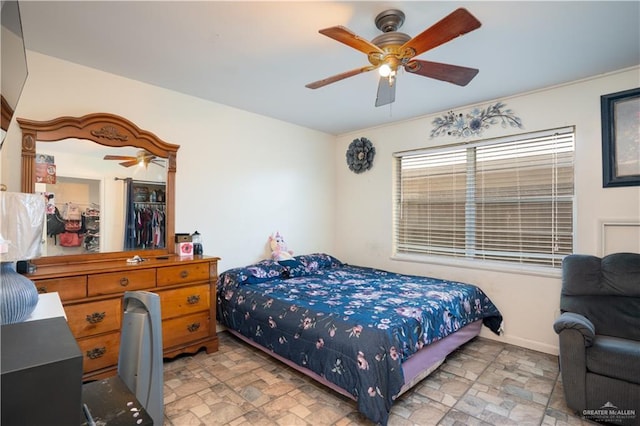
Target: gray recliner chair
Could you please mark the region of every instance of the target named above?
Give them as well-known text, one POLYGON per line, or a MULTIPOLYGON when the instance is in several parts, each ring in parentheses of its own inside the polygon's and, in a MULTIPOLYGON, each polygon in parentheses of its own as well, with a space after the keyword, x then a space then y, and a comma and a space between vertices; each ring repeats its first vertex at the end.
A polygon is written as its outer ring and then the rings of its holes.
POLYGON ((554 330, 559 335, 560 365, 565 396, 567 405, 581 415, 591 420, 630 425, 640 425, 640 254, 630 253, 616 253, 601 258, 588 255, 569 255, 564 259, 562 267, 562 289, 560 303, 561 315, 554 323, 554 330))

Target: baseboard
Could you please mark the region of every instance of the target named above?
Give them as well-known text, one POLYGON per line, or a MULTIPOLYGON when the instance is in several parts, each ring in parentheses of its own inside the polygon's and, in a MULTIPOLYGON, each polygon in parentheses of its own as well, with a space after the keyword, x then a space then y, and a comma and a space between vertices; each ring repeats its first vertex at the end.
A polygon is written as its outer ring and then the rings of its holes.
POLYGON ((555 345, 552 345, 540 342, 522 338, 515 336, 511 336, 507 335, 497 336, 491 333, 486 333, 482 332, 480 336, 485 338, 498 341, 509 344, 557 356, 559 353, 559 347, 555 345))

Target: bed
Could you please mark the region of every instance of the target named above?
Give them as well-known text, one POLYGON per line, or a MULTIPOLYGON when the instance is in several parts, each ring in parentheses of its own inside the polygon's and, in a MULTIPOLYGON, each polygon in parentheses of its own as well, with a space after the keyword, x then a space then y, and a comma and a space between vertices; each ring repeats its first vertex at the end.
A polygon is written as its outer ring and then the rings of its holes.
POLYGON ((382 270, 345 264, 329 254, 318 253, 298 256, 286 261, 265 260, 245 267, 231 269, 220 274, 217 291, 217 320, 233 334, 335 390, 355 400, 359 411, 376 424, 386 424, 392 404, 396 398, 439 366, 449 353, 479 334, 483 324, 497 334, 501 331, 502 317, 497 308, 480 288, 473 285, 419 276, 398 274, 382 270))

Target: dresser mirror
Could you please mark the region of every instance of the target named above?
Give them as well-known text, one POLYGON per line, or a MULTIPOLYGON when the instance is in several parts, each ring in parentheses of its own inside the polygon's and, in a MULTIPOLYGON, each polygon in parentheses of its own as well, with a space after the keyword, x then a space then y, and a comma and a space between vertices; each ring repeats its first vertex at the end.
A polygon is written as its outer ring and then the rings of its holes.
POLYGON ((43 194, 48 204, 48 212, 53 213, 56 207, 65 223, 57 228, 52 223, 44 237, 43 256, 35 263, 44 264, 75 260, 84 261, 99 255, 100 259, 120 257, 126 252, 134 251, 142 257, 173 253, 175 214, 175 187, 176 157, 179 146, 161 140, 150 132, 141 129, 125 118, 106 113, 99 113, 78 117, 62 117, 47 121, 36 121, 18 118, 18 123, 22 131, 22 192, 43 194), (51 235, 53 228, 60 233, 51 235), (80 223, 74 221, 80 214, 80 223))

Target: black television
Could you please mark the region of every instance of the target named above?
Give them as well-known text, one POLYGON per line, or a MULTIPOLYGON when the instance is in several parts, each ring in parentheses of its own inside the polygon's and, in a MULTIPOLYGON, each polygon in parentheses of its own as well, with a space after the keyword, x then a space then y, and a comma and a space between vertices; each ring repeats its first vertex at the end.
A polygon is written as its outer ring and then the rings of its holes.
POLYGON ((2 348, 0 356, 0 423, 4 425, 80 425, 84 419, 82 408, 83 355, 64 317, 56 317, 4 325, 0 326, 0 341, 2 348))

